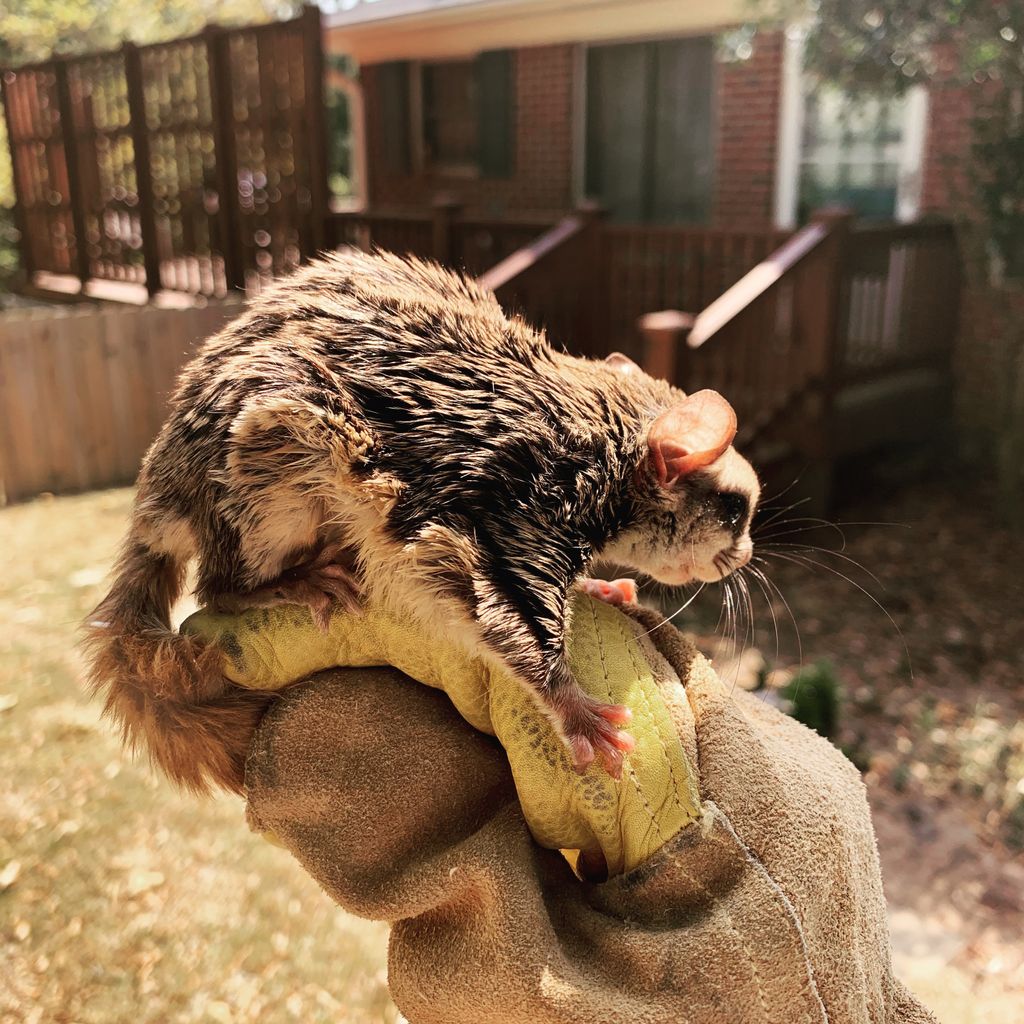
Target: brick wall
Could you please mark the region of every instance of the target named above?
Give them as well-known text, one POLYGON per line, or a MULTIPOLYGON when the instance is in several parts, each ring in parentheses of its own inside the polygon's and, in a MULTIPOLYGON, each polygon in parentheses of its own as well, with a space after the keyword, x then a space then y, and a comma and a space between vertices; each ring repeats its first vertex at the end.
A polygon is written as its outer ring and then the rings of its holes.
MULTIPOLYGON (((367 122, 370 205, 426 207, 435 195, 446 192, 457 194, 469 212, 499 217, 509 214, 550 216, 572 207, 572 46, 529 47, 515 52, 516 121, 516 163, 513 176, 507 179, 449 177, 432 173, 387 175, 380 154, 379 114, 373 65, 363 69, 367 122)), ((781 32, 761 32, 755 37, 753 53, 747 60, 718 64, 716 78, 717 140, 712 223, 719 226, 762 227, 770 225, 773 215, 775 160, 782 67, 783 37, 781 32)))
POLYGON ((965 83, 959 75, 957 51, 951 45, 937 53, 938 73, 929 88, 929 107, 922 182, 922 213, 935 213, 956 219, 963 272, 958 333, 952 361, 956 422, 961 457, 973 467, 997 471, 999 511, 1020 528, 1024 528, 1024 379, 1024 282, 1012 279, 997 285, 992 283, 990 257, 985 244, 986 231, 977 224, 980 211, 971 172, 973 122, 994 84, 965 83))
MULTIPOLYGON (((572 207, 572 78, 574 65, 571 45, 524 48, 515 53, 516 159, 514 173, 508 179, 449 177, 432 173, 387 175, 380 157, 381 141, 374 66, 362 69, 366 102, 370 205, 426 208, 435 194, 454 193, 464 202, 467 212, 496 217, 515 215, 551 217, 572 207)), ((716 66, 716 144, 712 226, 760 228, 770 225, 773 220, 777 141, 784 44, 782 31, 761 31, 753 38, 753 52, 746 60, 722 61, 716 66)), ((970 188, 965 168, 970 144, 970 123, 975 99, 972 89, 942 77, 931 87, 922 186, 922 211, 949 213, 969 202, 970 188)), ((955 54, 943 58, 952 63, 955 54)))
POLYGON ((1008 489, 1006 509, 1024 527, 1024 383, 1024 288, 1019 283, 998 288, 967 283, 961 295, 959 334, 954 352, 953 369, 957 424, 963 456, 977 466, 998 468, 1002 487, 1008 489))
POLYGON ((712 218, 715 226, 749 228, 769 226, 773 220, 776 155, 784 41, 782 31, 762 31, 753 38, 753 53, 745 60, 718 64, 717 113, 717 160, 712 218))
POLYGON ((924 155, 921 206, 923 212, 949 213, 971 205, 971 191, 967 168, 972 139, 971 123, 975 102, 974 89, 952 79, 958 58, 953 47, 947 47, 938 54, 939 71, 929 89, 928 121, 924 155))
POLYGON ((370 206, 376 207, 399 206, 428 207, 435 194, 454 193, 463 203, 467 213, 499 218, 508 215, 536 215, 542 219, 554 216, 572 206, 572 48, 566 45, 528 48, 517 51, 514 60, 516 138, 514 171, 509 178, 478 178, 452 177, 428 172, 416 174, 388 175, 380 155, 379 106, 375 85, 375 68, 371 65, 362 69, 366 110, 370 206))

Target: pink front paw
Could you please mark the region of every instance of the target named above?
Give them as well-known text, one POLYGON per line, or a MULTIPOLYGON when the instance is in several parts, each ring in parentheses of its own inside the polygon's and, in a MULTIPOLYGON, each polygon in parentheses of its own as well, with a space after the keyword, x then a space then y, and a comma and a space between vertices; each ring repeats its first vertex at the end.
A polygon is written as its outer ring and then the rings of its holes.
POLYGON ((634 579, 622 578, 611 581, 607 581, 590 578, 584 578, 580 583, 580 587, 586 594, 611 605, 635 604, 637 600, 637 588, 634 579))

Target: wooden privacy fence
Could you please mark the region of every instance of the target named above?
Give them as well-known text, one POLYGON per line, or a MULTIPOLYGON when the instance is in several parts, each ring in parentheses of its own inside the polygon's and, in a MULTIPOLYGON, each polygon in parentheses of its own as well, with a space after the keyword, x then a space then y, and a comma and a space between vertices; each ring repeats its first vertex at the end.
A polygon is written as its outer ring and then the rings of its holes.
POLYGON ((77 278, 86 293, 90 282, 114 282, 153 294, 162 290, 217 297, 234 288, 254 288, 323 247, 327 192, 320 11, 310 6, 295 20, 243 28, 210 27, 195 36, 147 46, 127 44, 115 51, 46 61, 0 73, 12 163, 24 268, 32 280, 51 275, 77 278))
POLYGON ((8 502, 47 492, 69 492, 132 482, 143 455, 166 416, 166 401, 178 373, 200 342, 242 311, 241 300, 232 299, 186 309, 143 307, 70 308, 7 314, 0 318, 0 495, 8 502))

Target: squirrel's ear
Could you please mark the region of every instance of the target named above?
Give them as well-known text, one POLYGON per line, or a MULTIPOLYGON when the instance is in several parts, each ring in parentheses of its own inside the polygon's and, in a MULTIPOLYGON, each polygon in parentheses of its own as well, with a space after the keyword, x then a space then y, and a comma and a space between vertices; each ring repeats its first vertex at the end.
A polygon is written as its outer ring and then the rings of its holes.
POLYGON ((605 362, 613 368, 624 374, 631 374, 637 372, 641 372, 641 369, 635 362, 625 355, 619 352, 613 352, 606 357, 605 362))
POLYGON ((737 419, 734 411, 727 401, 715 391, 705 390, 688 396, 681 402, 662 413, 651 425, 648 436, 648 462, 661 486, 669 487, 679 479, 709 465, 721 456, 733 441, 737 428, 737 419))

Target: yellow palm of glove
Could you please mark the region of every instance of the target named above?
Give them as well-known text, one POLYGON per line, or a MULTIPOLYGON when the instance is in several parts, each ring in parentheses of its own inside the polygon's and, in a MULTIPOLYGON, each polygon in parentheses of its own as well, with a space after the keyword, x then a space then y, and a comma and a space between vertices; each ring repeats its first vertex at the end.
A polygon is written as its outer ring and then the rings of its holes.
MULTIPOLYGON (((444 690, 463 717, 477 729, 496 736, 507 752, 525 818, 537 842, 549 848, 603 856, 611 876, 640 865, 701 812, 695 777, 655 681, 654 650, 642 638, 643 628, 614 608, 579 593, 575 599, 568 643, 569 660, 576 678, 589 694, 605 702, 626 704, 634 714, 629 728, 637 744, 626 760, 622 780, 614 780, 596 763, 582 776, 575 773, 565 749, 541 707, 512 674, 470 654, 445 638, 427 637, 417 627, 372 608, 357 616, 337 612, 325 633, 317 628, 306 609, 295 606, 255 609, 235 615, 198 611, 182 624, 182 630, 219 644, 225 653, 225 675, 241 687, 275 690, 328 667, 392 666, 427 686, 444 690)), ((671 670, 662 662, 657 669, 663 675, 671 670)))

